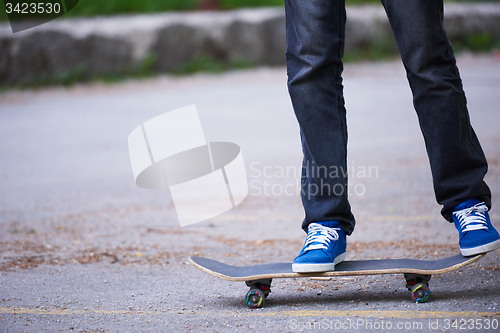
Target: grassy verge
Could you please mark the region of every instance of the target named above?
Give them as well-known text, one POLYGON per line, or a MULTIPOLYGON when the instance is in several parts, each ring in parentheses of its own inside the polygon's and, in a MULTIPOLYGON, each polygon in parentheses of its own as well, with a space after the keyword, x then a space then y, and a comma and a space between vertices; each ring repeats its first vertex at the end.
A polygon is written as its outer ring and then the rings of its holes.
MULTIPOLYGON (((99 82, 112 84, 118 82, 128 79, 145 79, 153 77, 162 73, 155 72, 152 70, 156 57, 154 54, 149 54, 142 62, 138 69, 126 71, 120 73, 93 75, 88 75, 84 66, 80 66, 69 72, 55 74, 38 78, 36 81, 28 83, 19 83, 7 85, 0 85, 0 93, 7 90, 14 89, 37 89, 52 86, 59 86, 70 87, 78 83, 88 83, 99 82)), ((201 72, 217 74, 226 72, 230 70, 254 68, 254 65, 244 60, 237 60, 230 63, 224 63, 207 56, 198 57, 187 63, 169 72, 163 73, 177 76, 189 75, 201 72)))
MULTIPOLYGON (((190 75, 201 72, 217 74, 232 70, 253 68, 254 66, 248 62, 242 61, 236 62, 229 64, 221 62, 209 57, 199 57, 170 72, 162 73, 154 72, 147 64, 136 70, 112 74, 105 74, 89 76, 83 67, 78 67, 70 72, 58 74, 40 78, 36 82, 11 84, 7 86, 0 84, 0 93, 12 89, 37 89, 52 86, 59 86, 70 87, 78 83, 91 83, 98 82, 110 84, 121 82, 127 79, 145 79, 154 77, 161 74, 178 75, 190 75)), ((378 41, 361 51, 352 52, 346 51, 343 59, 345 63, 351 63, 365 60, 372 61, 380 61, 393 60, 398 58, 397 48, 389 41, 378 41)), ((483 49, 486 44, 478 45, 476 41, 472 43, 475 45, 466 47, 465 44, 460 44, 459 48, 455 48, 458 54, 463 51, 469 51, 476 47, 476 52, 482 53, 495 50, 500 50, 500 41, 497 41, 494 48, 483 49)))

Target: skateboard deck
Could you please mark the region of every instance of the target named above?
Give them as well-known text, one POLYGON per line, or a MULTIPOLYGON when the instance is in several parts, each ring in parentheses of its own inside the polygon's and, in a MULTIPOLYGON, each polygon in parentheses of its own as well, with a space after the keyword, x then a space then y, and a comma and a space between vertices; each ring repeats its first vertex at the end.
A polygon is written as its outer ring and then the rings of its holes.
POLYGON ((406 280, 406 286, 412 293, 412 298, 417 302, 424 302, 428 299, 430 292, 428 285, 431 275, 446 273, 468 265, 482 258, 485 254, 466 257, 459 254, 438 260, 392 259, 360 260, 344 261, 336 265, 334 271, 315 273, 293 273, 291 263, 275 263, 246 266, 234 266, 225 264, 212 259, 200 257, 190 257, 189 260, 195 267, 208 274, 228 281, 243 281, 251 288, 244 299, 249 307, 261 307, 265 299, 271 291, 270 287, 273 278, 333 277, 338 276, 393 274, 403 273, 406 280))

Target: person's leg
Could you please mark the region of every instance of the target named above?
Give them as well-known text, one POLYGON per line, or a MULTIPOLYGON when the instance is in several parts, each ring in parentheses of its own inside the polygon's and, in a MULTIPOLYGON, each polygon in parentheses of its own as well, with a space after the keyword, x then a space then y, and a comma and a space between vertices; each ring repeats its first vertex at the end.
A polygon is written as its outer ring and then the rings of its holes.
POLYGON ((464 92, 452 48, 443 29, 443 0, 382 0, 391 24, 406 71, 413 95, 414 103, 424 138, 430 162, 436 198, 439 204, 443 205, 442 213, 447 220, 452 221, 451 214, 453 207, 470 198, 476 198, 491 206, 491 192, 483 180, 487 170, 487 162, 475 133, 471 126, 464 92))
POLYGON ((299 123, 304 156, 302 174, 302 189, 301 196, 306 216, 301 227, 306 230, 311 222, 320 221, 339 221, 345 233, 350 234, 354 228, 354 220, 347 197, 347 177, 343 175, 347 172, 347 136, 346 113, 344 105, 342 77, 343 66, 341 59, 343 55, 346 13, 344 0, 285 0, 287 45, 286 52, 289 91, 296 116, 299 123))
POLYGON ((453 51, 443 28, 443 0, 381 0, 385 8, 402 58, 413 95, 414 104, 424 138, 432 172, 435 193, 438 203, 443 205, 442 214, 450 222, 454 221, 460 234, 460 242, 462 253, 470 255, 475 251, 492 250, 481 246, 481 242, 496 242, 493 247, 500 246, 498 234, 489 221, 487 210, 491 207, 491 192, 483 179, 487 171, 487 162, 477 137, 470 123, 466 100, 453 51), (477 245, 472 252, 467 250, 469 241, 477 245), (481 230, 481 232, 471 232, 464 238, 465 232, 481 230))
POLYGON ((341 73, 343 69, 342 60, 346 17, 344 0, 285 0, 287 44, 286 52, 289 90, 294 110, 299 123, 304 157, 303 162, 301 195, 306 217, 301 226, 308 234, 304 246, 292 265, 293 272, 328 271, 345 258, 346 242, 346 234, 350 234, 354 228, 354 220, 347 197, 347 178, 344 174, 347 170, 347 130, 341 73))

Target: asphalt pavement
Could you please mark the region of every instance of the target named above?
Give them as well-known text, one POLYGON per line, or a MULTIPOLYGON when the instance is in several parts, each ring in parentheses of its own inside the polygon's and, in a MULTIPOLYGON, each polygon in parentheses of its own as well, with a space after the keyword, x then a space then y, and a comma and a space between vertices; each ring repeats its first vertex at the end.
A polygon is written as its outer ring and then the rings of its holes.
MULTIPOLYGON (((303 213, 298 194, 301 157, 300 138, 286 86, 286 68, 259 68, 216 74, 198 74, 191 76, 165 76, 142 80, 129 80, 112 85, 96 83, 65 88, 2 92, 0 100, 0 332, 146 332, 187 331, 229 332, 244 331, 283 332, 337 330, 347 332, 399 331, 408 332, 472 331, 497 332, 500 318, 500 251, 490 253, 478 262, 454 272, 433 276, 430 282, 431 296, 427 303, 414 304, 401 275, 382 275, 336 278, 326 281, 303 279, 275 279, 265 308, 249 310, 243 301, 247 288, 243 282, 228 282, 205 274, 188 263, 189 255, 207 256, 236 266, 292 260, 300 250, 305 236, 300 227, 303 213), (207 141, 229 141, 240 145, 248 176, 249 194, 243 203, 216 218, 181 228, 169 190, 147 190, 135 186, 128 153, 127 138, 133 129, 155 116, 191 104, 196 104, 207 141)), ((440 216, 440 206, 435 202, 427 157, 403 67, 399 61, 347 64, 344 75, 346 105, 348 110, 350 199, 357 222, 355 233, 348 238, 347 259, 401 258, 438 259, 458 253, 457 231, 440 216)), ((500 111, 500 60, 498 54, 461 55, 458 59, 473 125, 490 164, 486 180, 493 194, 492 222, 500 230, 500 111)))

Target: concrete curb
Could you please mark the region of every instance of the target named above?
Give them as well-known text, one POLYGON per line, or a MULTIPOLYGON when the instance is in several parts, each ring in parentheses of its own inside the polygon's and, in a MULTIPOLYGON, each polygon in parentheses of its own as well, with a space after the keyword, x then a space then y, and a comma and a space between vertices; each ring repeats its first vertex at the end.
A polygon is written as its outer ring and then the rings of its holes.
MULTIPOLYGON (((138 70, 149 58, 149 68, 158 72, 173 70, 199 57, 207 57, 226 64, 241 61, 256 65, 283 65, 285 61, 285 20, 283 8, 261 8, 219 12, 166 13, 158 14, 58 20, 13 35, 8 24, 0 24, 0 84, 33 83, 43 79, 80 71, 88 75, 100 75, 122 73, 138 70)), ((500 3, 482 3, 478 4, 447 4, 445 11, 445 26, 451 40, 461 40, 468 36, 485 32, 495 38, 500 38, 500 3)), ((392 39, 392 34, 382 6, 353 6, 347 9, 348 21, 346 29, 346 51, 355 51, 365 47, 375 40, 392 39)))

